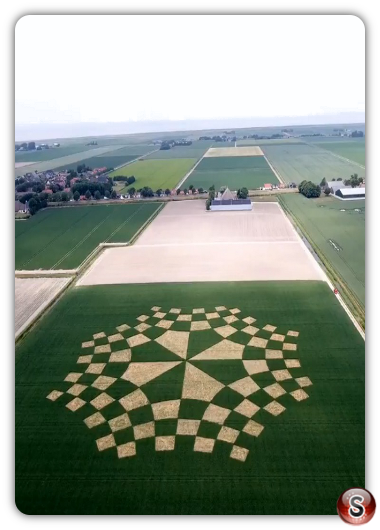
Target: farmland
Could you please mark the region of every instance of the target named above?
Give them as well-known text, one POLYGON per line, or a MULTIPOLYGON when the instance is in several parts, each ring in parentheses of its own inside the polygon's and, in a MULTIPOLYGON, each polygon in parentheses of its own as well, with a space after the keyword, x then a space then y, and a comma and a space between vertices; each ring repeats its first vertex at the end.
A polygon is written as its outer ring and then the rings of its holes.
MULTIPOLYGON (((109 146, 105 147, 98 147, 56 158, 52 160, 46 160, 34 163, 31 167, 33 171, 45 171, 60 168, 67 168, 71 165, 75 165, 75 167, 84 160, 93 157, 107 153, 109 153, 119 148, 121 146, 109 146)), ((23 167, 15 168, 15 177, 25 174, 28 170, 28 168, 23 167)))
POLYGON ((144 204, 108 205, 59 208, 43 210, 26 221, 19 221, 15 223, 15 266, 17 270, 50 269, 72 269, 78 267, 81 263, 100 242, 128 242, 138 230, 159 207, 159 203, 146 203, 144 204))
POLYGON ((42 312, 55 297, 69 282, 71 278, 65 277, 60 278, 15 278, 15 334, 17 338, 20 335, 36 317, 36 316, 42 312))
POLYGON ((48 161, 83 152, 89 151, 89 146, 82 144, 74 144, 70 145, 54 148, 23 152, 15 152, 15 162, 28 162, 33 163, 37 162, 48 161))
POLYGON ((110 173, 109 177, 122 176, 134 176, 137 180, 132 184, 136 189, 140 189, 146 186, 150 187, 155 191, 158 189, 173 189, 176 185, 192 167, 196 163, 197 159, 178 158, 176 159, 158 159, 140 160, 125 167, 110 173))
POLYGON ((353 485, 364 488, 364 344, 331 291, 324 282, 242 282, 97 286, 72 288, 16 347, 15 389, 16 505, 21 512, 29 514, 261 514, 334 515, 339 494, 353 485), (299 337, 286 335, 286 343, 296 344, 297 350, 285 348, 273 357, 260 346, 247 346, 252 337, 245 328, 252 320, 259 330, 256 334, 271 349, 286 346, 264 328, 273 323, 278 334, 299 333, 299 337), (220 326, 228 327, 230 350, 241 353, 228 360, 214 345, 224 340, 220 326), (167 328, 162 327, 161 315, 183 337, 190 335, 187 342, 169 343, 167 328), (128 326, 137 326, 146 342, 138 346, 132 336, 137 332, 128 326), (137 389, 134 395, 147 396, 148 401, 133 405, 130 394, 137 389), (276 369, 291 374, 278 382, 276 369), (201 393, 193 378, 207 382, 201 393), (94 349, 92 339, 99 351, 90 361, 94 349), (251 369, 256 362, 266 369, 251 369), (276 401, 268 394, 276 389, 276 401), (205 350, 214 352, 208 361, 205 350))
POLYGON ((307 199, 300 194, 281 195, 281 202, 294 218, 318 252, 322 256, 330 263, 345 285, 358 301, 364 312, 365 298, 365 200, 343 202, 332 197, 313 200, 307 199))
POLYGON ((207 150, 213 143, 210 141, 205 141, 200 140, 194 142, 189 146, 175 146, 168 150, 158 150, 151 154, 147 156, 147 159, 160 159, 191 158, 195 158, 199 159, 207 150))
POLYGON ((214 184, 217 190, 222 186, 228 186, 232 191, 242 187, 246 187, 249 189, 254 189, 259 187, 266 183, 278 184, 278 180, 274 174, 263 156, 235 156, 227 157, 224 156, 220 157, 204 157, 198 166, 190 175, 182 187, 188 187, 192 184, 196 188, 202 187, 207 189, 214 184))
POLYGON ((356 141, 353 140, 349 141, 333 141, 323 142, 319 141, 316 145, 320 148, 330 151, 335 154, 342 157, 346 158, 363 166, 365 166, 365 142, 362 140, 358 140, 356 141))
POLYGON ((365 177, 365 170, 348 161, 343 160, 324 150, 320 149, 316 146, 305 144, 289 144, 283 145, 261 145, 263 151, 266 156, 275 169, 281 176, 286 183, 293 182, 298 184, 304 180, 310 180, 315 183, 320 183, 324 177, 328 181, 339 178, 346 179, 350 177, 353 173, 357 173, 361 177, 365 177))

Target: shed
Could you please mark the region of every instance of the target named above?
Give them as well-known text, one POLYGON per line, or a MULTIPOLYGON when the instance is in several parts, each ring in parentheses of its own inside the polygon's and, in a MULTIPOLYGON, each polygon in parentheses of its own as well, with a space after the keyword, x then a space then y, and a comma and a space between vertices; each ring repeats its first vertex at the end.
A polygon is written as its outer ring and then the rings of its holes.
POLYGON ((234 200, 214 200, 211 202, 210 209, 212 211, 216 211, 239 210, 252 210, 252 202, 248 199, 238 199, 234 200))
POLYGON ((353 188, 350 187, 346 188, 342 188, 338 190, 335 194, 336 197, 342 200, 344 200, 365 199, 365 187, 357 188, 353 188))

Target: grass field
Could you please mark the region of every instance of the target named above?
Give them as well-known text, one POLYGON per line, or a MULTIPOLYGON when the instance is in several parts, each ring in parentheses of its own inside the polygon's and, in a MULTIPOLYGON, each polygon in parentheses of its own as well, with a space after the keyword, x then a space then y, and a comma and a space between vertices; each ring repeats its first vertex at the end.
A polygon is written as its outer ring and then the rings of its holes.
POLYGON ((365 143, 362 139, 357 141, 338 141, 318 142, 317 145, 320 148, 330 151, 335 154, 343 157, 353 161, 361 165, 365 166, 365 143))
MULTIPOLYGON (((160 188, 164 190, 168 188, 172 190, 181 179, 191 168, 195 164, 197 160, 193 158, 177 158, 179 159, 147 160, 141 160, 113 172, 108 175, 112 178, 115 176, 135 176, 136 180, 132 186, 139 190, 145 186, 151 187, 155 191, 160 188)), ((124 190, 128 188, 127 186, 124 190)))
POLYGON ((352 174, 356 173, 361 177, 365 177, 365 170, 353 163, 343 160, 324 150, 320 149, 315 145, 297 144, 288 144, 284 145, 261 145, 262 149, 270 162, 277 171, 287 183, 292 182, 299 183, 305 180, 310 180, 315 183, 320 183, 324 177, 328 181, 339 178, 345 179, 349 178, 352 174))
POLYGON ((365 298, 365 200, 344 202, 331 197, 312 200, 307 199, 300 194, 289 194, 280 196, 281 202, 291 213, 307 235, 308 238, 321 254, 328 260, 362 307, 364 312, 365 298), (339 250, 334 247, 333 242, 339 250), (359 212, 354 210, 359 208, 359 212))
POLYGON ((238 188, 245 187, 252 189, 258 188, 266 183, 278 184, 278 180, 274 174, 263 156, 250 156, 238 157, 205 157, 191 174, 182 186, 182 188, 187 187, 192 184, 197 188, 202 187, 207 189, 214 184, 217 190, 222 186, 227 186, 232 190, 237 190, 238 188))
POLYGON ((92 169, 97 168, 103 167, 110 168, 115 168, 133 160, 137 158, 142 155, 136 154, 130 154, 120 155, 112 154, 116 152, 111 152, 110 154, 106 154, 98 156, 88 158, 68 164, 55 168, 58 171, 62 171, 71 169, 76 171, 78 164, 85 164, 92 169))
POLYGON ((29 514, 298 514, 336 514, 336 501, 342 491, 353 486, 364 487, 364 343, 325 282, 238 282, 228 283, 125 285, 71 288, 31 332, 16 345, 15 454, 16 505, 21 512, 29 514), (286 343, 297 344, 297 351, 284 349, 280 358, 268 359, 263 346, 247 346, 253 335, 243 331, 248 316, 256 318, 257 338, 268 340, 267 348, 281 347, 283 343, 262 328, 268 324, 276 326, 276 333, 299 332, 299 337, 286 336, 286 343), (214 353, 210 360, 195 357, 224 339, 214 328, 227 325, 224 318, 229 318, 229 351, 241 352, 235 359, 221 359, 214 353), (77 357, 94 353, 93 345, 81 343, 94 339, 97 346, 108 344, 107 337, 116 333, 116 325, 121 336, 113 337, 109 349, 113 352, 120 351, 129 340, 132 363, 127 350, 119 354, 97 353, 92 360, 77 357), (166 313, 164 317, 182 338, 167 342, 168 330, 156 325, 162 317, 157 311, 166 313), (120 325, 139 326, 139 334, 151 340, 137 347, 131 338, 137 331, 120 325), (88 402, 103 392, 115 400, 105 407, 104 394, 91 406, 88 402), (205 314, 191 314, 194 307, 218 314, 205 321, 205 314), (210 324, 208 329, 186 333, 199 321, 210 324), (167 312, 172 308, 181 309, 181 315, 191 315, 176 321, 178 314, 167 312), (132 402, 131 392, 140 397, 146 396, 147 401, 132 402), (292 378, 276 372, 287 366, 292 378), (283 387, 274 404, 271 393, 283 387), (228 387, 244 378, 244 384, 228 387), (72 412, 73 405, 84 405, 72 412))
POLYGON ((43 210, 26 221, 15 223, 15 270, 52 269, 70 269, 78 267, 81 263, 100 242, 127 242, 145 222, 159 207, 159 203, 147 203, 143 204, 107 205, 58 208, 43 210))

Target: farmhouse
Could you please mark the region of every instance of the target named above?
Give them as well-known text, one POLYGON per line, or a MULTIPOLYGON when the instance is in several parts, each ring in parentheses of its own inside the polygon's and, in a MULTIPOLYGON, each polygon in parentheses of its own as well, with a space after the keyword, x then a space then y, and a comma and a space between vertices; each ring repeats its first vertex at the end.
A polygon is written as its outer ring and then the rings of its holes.
POLYGON ((358 188, 354 188, 348 187, 350 188, 342 188, 338 190, 335 194, 336 197, 342 200, 344 200, 365 199, 365 187, 358 188))
POLYGON ((250 199, 237 199, 235 192, 231 192, 228 187, 227 187, 223 193, 218 193, 217 199, 212 201, 210 206, 210 210, 213 211, 239 210, 252 210, 252 204, 250 199))

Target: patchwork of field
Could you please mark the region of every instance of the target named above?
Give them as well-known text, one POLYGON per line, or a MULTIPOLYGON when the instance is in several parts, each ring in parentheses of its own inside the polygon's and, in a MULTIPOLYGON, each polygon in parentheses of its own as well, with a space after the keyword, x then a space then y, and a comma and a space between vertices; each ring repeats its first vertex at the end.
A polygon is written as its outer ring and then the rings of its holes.
POLYGON ((258 146, 246 147, 234 147, 230 147, 216 148, 211 148, 206 152, 205 157, 241 157, 258 156, 262 156, 263 154, 262 150, 258 146))
POLYGON ((20 270, 47 269, 72 269, 78 267, 85 258, 102 242, 128 242, 149 218, 160 207, 160 203, 137 203, 135 204, 88 206, 47 209, 40 212, 26 221, 15 223, 15 269, 20 270))
POLYGON ((349 178, 352 174, 356 173, 361 177, 365 178, 365 170, 361 168, 356 164, 350 162, 339 158, 328 152, 320 149, 316 146, 304 144, 288 144, 286 145, 263 145, 262 148, 264 153, 274 168, 281 176, 286 183, 294 182, 298 184, 304 180, 310 180, 315 183, 320 183, 324 177, 328 181, 340 178, 345 179, 349 178))
MULTIPOLYGON (((116 176, 134 176, 137 180, 131 185, 137 189, 140 189, 146 186, 150 187, 155 191, 158 189, 168 189, 172 190, 176 185, 186 174, 193 166, 197 161, 197 159, 178 158, 176 159, 146 159, 138 161, 118 170, 113 171, 108 175, 112 178, 116 176)), ((128 189, 127 185, 124 190, 128 189)))
POLYGON ((37 162, 48 161, 83 152, 86 152, 92 149, 91 146, 86 146, 84 140, 82 144, 74 144, 65 146, 63 145, 59 147, 41 150, 23 152, 15 152, 15 162, 24 162, 33 163, 37 162))
POLYGON ((16 506, 25 514, 223 514, 334 515, 338 496, 353 484, 364 488, 364 398, 364 343, 325 282, 291 282, 245 282, 100 286, 71 289, 16 347, 15 390, 15 460, 16 506))
POLYGON ((325 279, 322 271, 301 242, 289 221, 276 203, 254 203, 253 211, 231 212, 211 212, 205 210, 204 201, 171 202, 165 207, 132 247, 106 249, 79 281, 77 285, 93 285, 106 284, 211 281, 288 280, 314 280, 325 279))
POLYGON ((365 166, 365 141, 329 141, 327 142, 318 142, 317 144, 318 148, 321 148, 330 151, 335 154, 342 157, 346 158, 363 166, 365 166))
POLYGON ((261 187, 266 183, 279 184, 278 180, 269 166, 264 156, 211 156, 209 157, 204 157, 196 168, 188 177, 182 187, 188 187, 192 184, 196 188, 202 187, 207 189, 214 184, 217 191, 224 185, 235 191, 243 186, 249 189, 255 189, 261 187))
MULTIPOLYGON (((44 160, 33 164, 33 171, 45 171, 59 168, 64 169, 74 166, 75 170, 78 164, 87 159, 93 157, 114 151, 121 146, 114 146, 98 147, 60 157, 50 160, 44 160)), ((23 167, 15 168, 15 177, 23 175, 28 171, 23 167)))
POLYGON ((187 158, 193 158, 199 159, 208 149, 212 145, 212 141, 193 141, 193 143, 189 146, 176 146, 168 150, 161 150, 159 149, 153 153, 147 156, 147 159, 164 159, 187 158))
POLYGON ((332 197, 313 200, 308 200, 300 194, 290 194, 280 196, 281 202, 291 214, 317 250, 317 252, 329 262, 344 283, 347 289, 352 293, 364 310, 365 300, 365 200, 343 202, 332 197))
POLYGON ((16 338, 23 332, 38 315, 42 313, 59 292, 61 292, 69 282, 71 278, 24 278, 26 279, 15 278, 15 334, 16 338))

